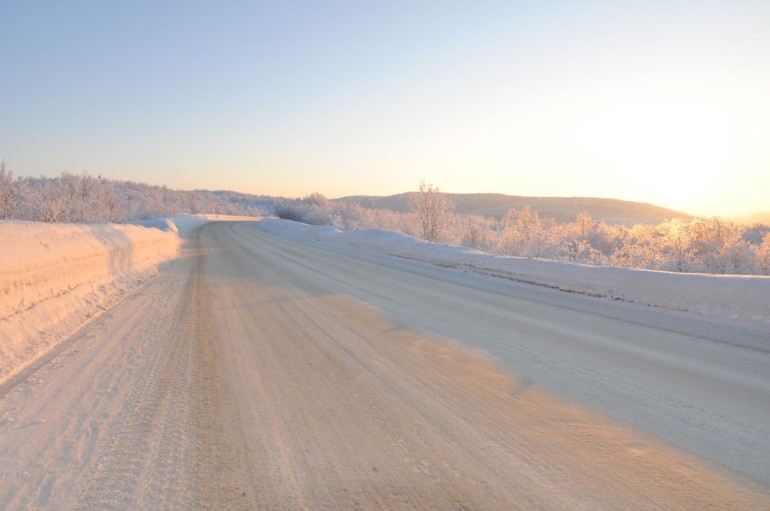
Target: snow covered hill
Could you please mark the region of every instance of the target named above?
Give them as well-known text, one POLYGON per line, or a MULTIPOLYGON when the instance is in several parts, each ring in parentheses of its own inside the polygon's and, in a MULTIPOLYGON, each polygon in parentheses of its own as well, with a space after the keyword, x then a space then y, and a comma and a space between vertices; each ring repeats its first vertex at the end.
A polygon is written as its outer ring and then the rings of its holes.
MULTIPOLYGON (((545 197, 515 196, 492 193, 462 194, 445 193, 453 203, 458 214, 487 216, 502 219, 511 208, 519 210, 527 206, 544 218, 551 218, 561 223, 571 222, 582 212, 588 213, 591 217, 604 219, 608 225, 623 224, 630 226, 636 224, 656 225, 673 218, 689 218, 688 214, 650 204, 613 199, 582 197, 545 197)), ((412 210, 410 199, 417 192, 408 192, 395 195, 382 197, 376 196, 355 196, 333 199, 336 201, 354 203, 368 209, 387 209, 404 213, 412 210)))

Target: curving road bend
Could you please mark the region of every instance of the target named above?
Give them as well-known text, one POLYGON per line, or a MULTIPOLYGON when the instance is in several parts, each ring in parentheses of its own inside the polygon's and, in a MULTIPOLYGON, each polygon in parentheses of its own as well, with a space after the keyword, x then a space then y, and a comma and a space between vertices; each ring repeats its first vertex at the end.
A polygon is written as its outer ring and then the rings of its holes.
POLYGON ((705 322, 700 319, 577 297, 396 259, 293 240, 263 231, 257 223, 219 223, 205 225, 188 245, 183 258, 164 267, 159 276, 89 325, 23 374, 0 387, 0 509, 440 509, 445 510, 770 509, 770 404, 770 355, 764 347, 764 334, 705 322))

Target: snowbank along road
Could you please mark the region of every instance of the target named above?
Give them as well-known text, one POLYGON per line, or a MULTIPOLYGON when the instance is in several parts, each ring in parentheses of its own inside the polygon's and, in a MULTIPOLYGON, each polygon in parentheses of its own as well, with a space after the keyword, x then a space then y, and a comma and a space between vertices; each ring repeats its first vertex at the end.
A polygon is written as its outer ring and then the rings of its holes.
POLYGON ((222 222, 205 225, 188 243, 183 254, 137 292, 0 387, 0 509, 439 509, 443 510, 770 509, 770 361, 764 333, 681 315, 523 286, 390 257, 292 240, 261 230, 259 224, 222 222))

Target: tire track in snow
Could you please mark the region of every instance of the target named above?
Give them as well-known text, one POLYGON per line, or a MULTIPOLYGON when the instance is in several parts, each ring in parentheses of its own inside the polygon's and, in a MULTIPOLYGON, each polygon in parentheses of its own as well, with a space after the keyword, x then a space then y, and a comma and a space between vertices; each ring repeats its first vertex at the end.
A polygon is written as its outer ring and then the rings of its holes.
POLYGON ((205 299, 206 290, 201 287, 199 254, 191 254, 192 270, 184 285, 181 301, 170 310, 160 308, 152 311, 147 322, 155 327, 147 329, 144 344, 151 347, 125 401, 125 406, 110 425, 110 431, 86 479, 74 509, 120 509, 125 508, 152 509, 158 506, 177 509, 221 509, 224 504, 230 509, 240 508, 243 490, 232 473, 230 457, 232 449, 227 440, 223 419, 218 371, 212 352, 208 318, 210 305, 205 299))

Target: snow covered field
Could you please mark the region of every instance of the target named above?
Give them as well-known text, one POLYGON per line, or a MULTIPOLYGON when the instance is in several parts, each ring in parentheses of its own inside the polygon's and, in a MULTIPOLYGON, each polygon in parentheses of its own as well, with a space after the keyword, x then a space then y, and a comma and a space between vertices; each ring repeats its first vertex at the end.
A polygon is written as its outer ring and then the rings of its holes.
POLYGON ((327 226, 314 226, 278 219, 264 219, 260 225, 263 229, 284 235, 346 245, 446 267, 450 267, 580 294, 682 311, 695 312, 712 316, 770 322, 770 277, 692 274, 605 267, 596 267, 555 261, 488 255, 468 248, 429 243, 413 237, 379 229, 352 231, 341 231, 327 226))

